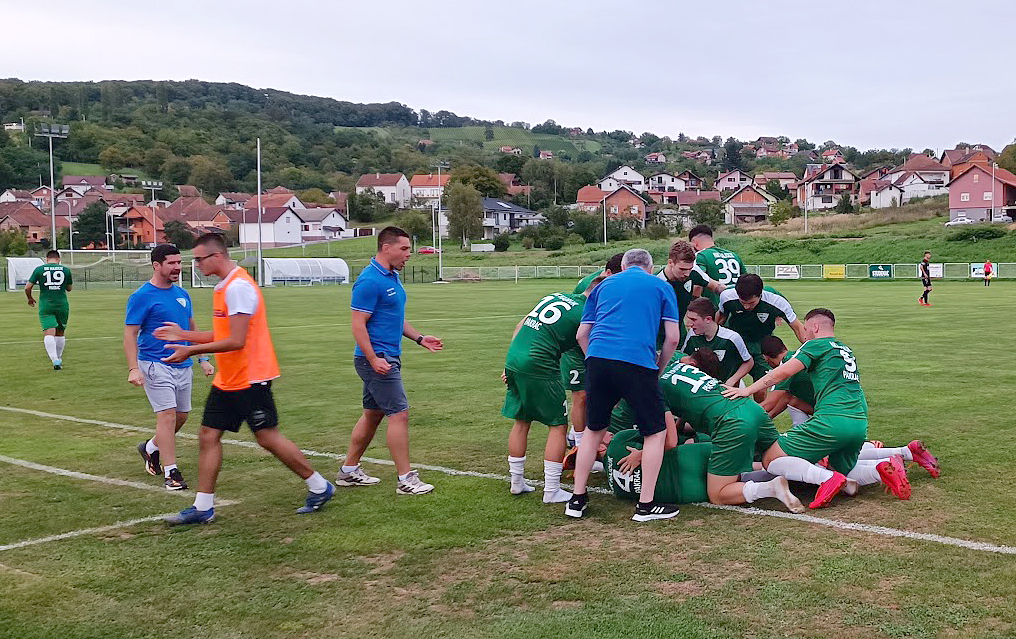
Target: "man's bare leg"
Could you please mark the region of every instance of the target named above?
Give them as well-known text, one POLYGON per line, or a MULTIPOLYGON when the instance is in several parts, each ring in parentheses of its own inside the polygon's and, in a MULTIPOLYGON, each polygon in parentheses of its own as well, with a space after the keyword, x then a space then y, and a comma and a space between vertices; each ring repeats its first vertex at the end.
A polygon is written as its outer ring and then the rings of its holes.
POLYGON ((384 415, 383 411, 364 409, 352 432, 349 449, 345 461, 345 466, 355 466, 360 463, 360 459, 370 444, 384 415))
POLYGON ((402 476, 410 472, 411 468, 409 450, 409 435, 408 410, 387 416, 386 442, 395 465, 398 475, 402 476))

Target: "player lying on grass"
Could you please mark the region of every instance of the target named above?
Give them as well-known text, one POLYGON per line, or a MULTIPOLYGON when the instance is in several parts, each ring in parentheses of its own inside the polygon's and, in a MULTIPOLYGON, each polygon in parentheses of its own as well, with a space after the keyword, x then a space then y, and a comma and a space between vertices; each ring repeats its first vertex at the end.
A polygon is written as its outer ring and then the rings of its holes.
POLYGON ((685 314, 685 323, 689 330, 681 350, 686 353, 691 353, 701 348, 709 348, 716 356, 719 363, 718 373, 715 377, 730 386, 735 386, 750 372, 754 365, 754 360, 740 335, 733 331, 717 324, 715 320, 716 308, 712 301, 704 296, 691 301, 685 314))
MULTIPOLYGON (((673 417, 668 419, 665 448, 669 450, 678 445, 678 434, 683 423, 690 424, 696 432, 707 435, 710 443, 707 460, 702 463, 691 461, 707 450, 699 447, 692 452, 671 454, 670 464, 679 464, 684 459, 704 473, 705 495, 712 504, 744 504, 768 497, 779 499, 791 512, 802 512, 806 509, 791 492, 787 480, 776 476, 766 481, 742 481, 741 474, 755 470, 753 463, 755 455, 764 451, 777 439, 778 433, 763 409, 751 399, 730 400, 724 397, 722 384, 710 374, 718 371, 718 360, 711 350, 704 348, 682 358, 668 366, 659 382, 665 405, 673 417)), ((691 480, 685 472, 671 468, 666 476, 662 470, 656 489, 679 493, 685 501, 702 500, 697 492, 691 500, 681 488, 682 483, 687 488, 691 480)), ((606 466, 610 475, 618 471, 625 475, 641 463, 641 450, 629 449, 630 454, 622 459, 612 456, 608 445, 606 466)), ((611 426, 613 430, 632 425, 622 423, 619 410, 614 412, 611 426)), ((668 465, 665 454, 664 469, 668 465)))
POLYGON ((572 493, 559 488, 567 442, 567 403, 560 373, 562 353, 578 346, 576 336, 587 296, 606 276, 602 275, 592 281, 582 294, 555 293, 544 297, 529 314, 517 324, 508 352, 502 379, 508 387, 501 415, 514 420, 508 443, 512 494, 522 494, 534 490, 524 479, 528 434, 533 421, 540 421, 549 427, 544 457, 544 503, 567 503, 572 493))

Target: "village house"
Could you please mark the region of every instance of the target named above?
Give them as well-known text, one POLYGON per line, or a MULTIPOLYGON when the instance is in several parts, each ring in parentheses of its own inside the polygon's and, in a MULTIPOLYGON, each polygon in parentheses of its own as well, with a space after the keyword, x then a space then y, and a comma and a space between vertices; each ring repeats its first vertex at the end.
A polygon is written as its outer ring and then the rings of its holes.
POLYGON ((609 194, 595 185, 585 186, 580 188, 577 194, 577 200, 575 208, 578 210, 589 211, 595 211, 600 209, 604 198, 609 194))
POLYGON ((252 195, 248 193, 236 192, 222 192, 216 197, 215 204, 221 206, 234 210, 242 209, 245 203, 251 199, 252 195))
POLYGON ((839 148, 825 150, 821 154, 821 158, 824 163, 844 163, 845 159, 839 148))
POLYGON ((674 175, 665 172, 662 172, 651 175, 648 179, 648 191, 682 191, 687 188, 684 180, 674 175))
POLYGON ((105 189, 106 179, 104 176, 82 176, 64 175, 61 183, 64 188, 71 188, 82 194, 92 188, 98 188, 105 189))
POLYGON ((441 198, 450 176, 447 174, 436 175, 432 174, 419 174, 412 176, 410 181, 411 191, 411 199, 413 203, 425 207, 433 207, 441 198))
POLYGON ((614 219, 629 220, 635 220, 644 228, 646 217, 646 202, 636 190, 626 185, 622 186, 606 196, 603 201, 607 216, 614 219))
MULTIPOLYGON (((43 212, 31 202, 2 202, 0 206, 0 230, 17 230, 24 233, 29 243, 36 243, 43 239, 51 236, 51 226, 52 222, 49 214, 43 212)), ((62 219, 58 215, 56 221, 58 229, 69 226, 66 218, 62 219)))
POLYGON ((980 164, 971 164, 949 183, 949 204, 951 221, 962 218, 978 221, 1008 221, 1012 218, 1016 218, 1016 175, 1000 167, 994 166, 986 167, 980 164))
MULTIPOLYGON (((302 241, 302 228, 305 221, 289 206, 272 206, 264 209, 261 216, 260 237, 262 246, 269 247, 274 247, 298 244, 302 241)), ((232 222, 238 226, 239 234, 239 239, 241 246, 248 248, 256 246, 258 242, 259 228, 257 221, 257 211, 256 206, 251 216, 251 211, 239 211, 231 210, 226 212, 232 222)))
POLYGON ((705 189, 705 185, 704 181, 701 177, 689 170, 685 170, 675 176, 679 179, 683 180, 685 184, 685 190, 705 189))
POLYGON ((555 158, 553 151, 547 150, 541 150, 539 153, 539 160, 550 160, 555 158))
POLYGON ((852 201, 856 201, 859 183, 859 177, 843 164, 834 163, 823 165, 810 165, 806 167, 805 175, 797 185, 797 204, 806 210, 813 211, 833 208, 843 195, 849 195, 852 201))
POLYGON ((737 190, 746 185, 752 184, 753 179, 741 170, 736 169, 728 172, 719 174, 714 184, 714 188, 719 191, 732 190, 737 190))
POLYGON ((507 194, 511 196, 526 195, 531 192, 531 186, 522 184, 520 179, 513 173, 499 173, 499 177, 507 190, 507 194))
POLYGON ((723 200, 725 209, 725 223, 735 225, 765 221, 768 217, 771 205, 777 202, 777 198, 764 189, 753 184, 746 184, 723 200))
POLYGON ((779 183, 781 187, 789 189, 794 185, 797 180, 796 174, 790 172, 762 172, 754 175, 754 184, 764 189, 770 180, 775 180, 779 183))
POLYGON ((626 186, 640 193, 646 191, 646 184, 645 177, 640 173, 630 166, 624 165, 614 170, 599 181, 597 185, 600 189, 609 192, 615 191, 622 186, 626 186))
POLYGON ((412 194, 410 183, 402 173, 376 173, 361 175, 356 183, 356 192, 359 196, 369 190, 380 196, 386 204, 392 205, 400 209, 405 209, 409 207, 412 194))
POLYGON ((653 152, 655 153, 650 153, 644 156, 645 162, 648 164, 666 164, 667 160, 666 155, 661 152, 653 152))
POLYGON ((341 233, 348 227, 348 219, 334 207, 325 206, 311 207, 295 211, 302 220, 301 233, 301 241, 304 242, 334 239, 341 237, 341 233))
POLYGON ((866 203, 873 209, 879 209, 902 205, 903 201, 904 193, 903 189, 889 181, 884 180, 875 180, 870 187, 865 184, 868 180, 861 180, 861 192, 859 196, 859 201, 866 203), (867 195, 863 191, 868 191, 867 195))

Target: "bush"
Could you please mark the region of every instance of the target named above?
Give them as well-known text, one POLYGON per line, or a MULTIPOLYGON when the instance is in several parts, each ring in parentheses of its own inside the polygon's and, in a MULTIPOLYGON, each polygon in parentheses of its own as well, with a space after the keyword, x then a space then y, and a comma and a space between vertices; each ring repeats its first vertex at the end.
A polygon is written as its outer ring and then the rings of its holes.
POLYGON ((413 238, 420 242, 426 243, 432 240, 433 234, 433 230, 431 217, 423 213, 417 212, 406 212, 396 218, 395 225, 404 230, 413 238))
POLYGON ((499 252, 503 252, 507 251, 510 245, 509 233, 502 233, 495 236, 493 240, 495 251, 499 252))
POLYGON ((527 236, 522 238, 522 244, 524 248, 528 250, 533 248, 535 243, 532 237, 527 236))
POLYGON ((1006 230, 997 226, 970 226, 958 229, 946 236, 946 241, 971 241, 995 239, 1003 237, 1007 234, 1006 230))
POLYGON ((565 245, 578 245, 585 244, 586 240, 582 235, 575 233, 570 233, 565 239, 565 245))
POLYGON ((754 250, 759 253, 766 254, 775 254, 790 248, 792 246, 792 242, 783 239, 771 238, 764 239, 760 239, 754 243, 754 250))
POLYGON ((558 235, 550 235, 544 238, 543 243, 543 248, 553 251, 560 250, 565 245, 565 237, 562 235, 558 235))
POLYGON ((650 224, 645 227, 644 232, 645 237, 658 240, 667 238, 670 236, 670 232, 666 225, 655 223, 654 224, 650 224))

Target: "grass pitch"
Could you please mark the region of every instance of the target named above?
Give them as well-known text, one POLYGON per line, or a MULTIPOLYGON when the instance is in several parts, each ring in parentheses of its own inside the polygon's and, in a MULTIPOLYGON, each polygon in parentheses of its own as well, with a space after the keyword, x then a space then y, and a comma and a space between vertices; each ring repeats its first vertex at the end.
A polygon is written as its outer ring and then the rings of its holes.
MULTIPOLYGON (((594 494, 587 520, 567 520, 560 505, 543 506, 537 493, 514 499, 500 479, 421 472, 437 489, 423 497, 396 497, 392 466, 367 465, 384 479, 377 487, 342 490, 320 514, 295 516, 305 491, 303 484, 262 451, 227 443, 217 497, 241 502, 218 510, 217 523, 175 530, 152 521, 0 551, 0 637, 36 638, 553 637, 600 635, 663 637, 999 637, 1016 635, 1016 556, 689 505, 671 522, 630 523, 631 504, 594 494)), ((1011 480, 1016 453, 1010 395, 1016 346, 1007 338, 1014 286, 998 281, 988 290, 973 282, 936 283, 931 309, 917 306, 918 284, 895 282, 847 283, 781 282, 780 287, 800 313, 820 304, 837 312, 840 337, 856 351, 871 410, 870 436, 894 446, 920 436, 942 460, 943 479, 931 480, 921 469, 912 470, 913 498, 903 503, 871 486, 855 499, 839 499, 817 517, 1016 547, 1016 527, 1011 480)), ((445 338, 446 351, 432 355, 407 343, 403 369, 410 398, 413 462, 504 475, 508 422, 498 414, 504 391, 499 376, 512 327, 547 292, 571 288, 573 282, 524 282, 409 286, 409 318, 418 328, 445 338)), ((51 371, 42 347, 36 316, 19 294, 0 297, 0 405, 150 429, 154 423, 142 390, 128 386, 120 339, 126 291, 73 292, 64 371, 51 371)), ((347 287, 269 289, 265 293, 283 374, 275 387, 285 433, 307 450, 343 454, 359 410, 360 386, 352 366, 347 287)), ((193 496, 63 476, 0 461, 0 547, 174 511, 188 505, 193 496)), ((146 476, 134 447, 148 434, 90 423, 0 410, 0 456, 92 475, 159 486, 162 479, 146 476)), ((186 478, 196 484, 196 441, 178 438, 179 463, 186 478)), ((542 434, 534 424, 527 473, 541 478, 542 434)), ((200 326, 209 326, 211 290, 192 290, 200 326)), ((195 415, 183 433, 195 433, 208 383, 195 383, 195 415)), ((318 455, 310 462, 332 477, 338 461, 318 455)), ((366 454, 387 459, 382 436, 366 454)), ((755 505, 782 511, 774 500, 755 505)))

